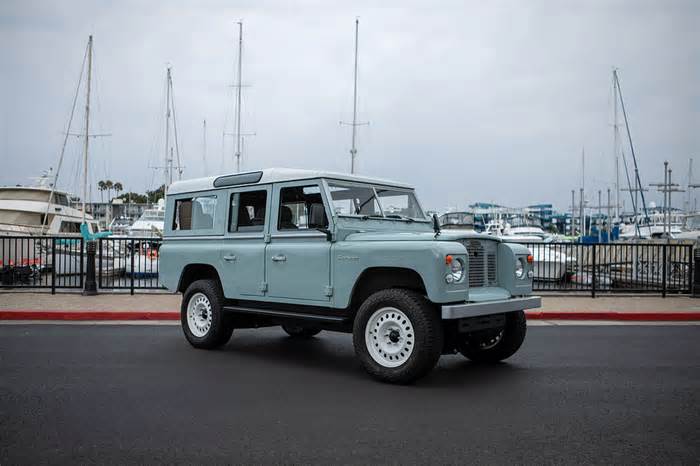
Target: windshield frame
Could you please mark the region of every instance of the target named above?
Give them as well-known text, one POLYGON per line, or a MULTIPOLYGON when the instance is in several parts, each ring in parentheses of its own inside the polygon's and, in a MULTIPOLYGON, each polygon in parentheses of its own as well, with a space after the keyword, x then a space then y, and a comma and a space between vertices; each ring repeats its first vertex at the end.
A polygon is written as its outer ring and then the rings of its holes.
POLYGON ((426 217, 425 211, 422 206, 413 188, 399 187, 395 186, 356 181, 351 181, 329 178, 325 178, 323 181, 330 204, 331 215, 336 218, 349 218, 365 220, 383 220, 396 221, 410 223, 414 222, 425 223, 430 223, 430 219, 426 217), (331 184, 343 187, 364 187, 372 189, 373 195, 382 216, 369 216, 361 214, 349 214, 337 213, 333 207, 333 198, 331 188, 331 184), (399 193, 405 193, 412 196, 416 206, 423 217, 419 218, 410 217, 404 218, 392 217, 388 217, 382 204, 381 199, 377 192, 377 188, 389 190, 399 193))

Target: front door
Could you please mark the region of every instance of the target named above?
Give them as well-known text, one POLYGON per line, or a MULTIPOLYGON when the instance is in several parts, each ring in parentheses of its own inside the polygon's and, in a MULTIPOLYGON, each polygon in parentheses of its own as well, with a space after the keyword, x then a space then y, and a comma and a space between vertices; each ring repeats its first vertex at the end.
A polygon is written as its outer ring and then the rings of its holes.
POLYGON ((332 295, 330 280, 330 251, 331 243, 320 229, 328 229, 329 210, 318 181, 306 181, 280 184, 275 186, 273 200, 274 207, 270 221, 271 240, 267 247, 266 256, 267 279, 269 288, 268 296, 298 301, 319 302, 328 302, 332 295))
POLYGON ((244 188, 231 191, 229 199, 230 205, 227 232, 224 239, 220 254, 223 273, 222 280, 225 296, 229 298, 252 299, 264 295, 266 290, 265 275, 265 237, 267 230, 270 207, 270 187, 264 187, 244 188))

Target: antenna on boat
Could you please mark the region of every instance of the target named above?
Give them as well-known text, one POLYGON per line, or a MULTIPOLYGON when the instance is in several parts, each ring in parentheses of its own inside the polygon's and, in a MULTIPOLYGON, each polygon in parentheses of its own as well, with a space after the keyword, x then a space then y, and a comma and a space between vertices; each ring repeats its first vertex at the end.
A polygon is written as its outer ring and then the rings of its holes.
POLYGON ((353 119, 352 123, 340 122, 341 125, 347 125, 352 127, 351 150, 350 148, 351 160, 351 168, 350 173, 355 174, 355 160, 357 152, 356 144, 357 132, 357 127, 370 124, 367 122, 357 122, 357 86, 358 64, 358 53, 359 31, 359 18, 356 18, 355 23, 355 36, 354 59, 354 70, 353 93, 353 119))

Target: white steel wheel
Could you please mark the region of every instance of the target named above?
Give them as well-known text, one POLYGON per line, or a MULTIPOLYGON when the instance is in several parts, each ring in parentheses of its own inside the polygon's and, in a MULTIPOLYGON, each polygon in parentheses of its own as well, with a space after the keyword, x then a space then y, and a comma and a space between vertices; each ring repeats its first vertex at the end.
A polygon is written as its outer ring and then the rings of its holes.
POLYGON ((400 366, 408 360, 414 350, 415 342, 415 334, 413 326, 408 317, 399 309, 392 307, 383 307, 374 312, 368 320, 365 331, 365 341, 368 352, 374 361, 383 367, 392 368, 400 366))
POLYGON ((196 337, 201 338, 207 335, 212 326, 212 309, 210 300, 204 293, 198 292, 190 297, 187 308, 187 322, 189 331, 196 337))

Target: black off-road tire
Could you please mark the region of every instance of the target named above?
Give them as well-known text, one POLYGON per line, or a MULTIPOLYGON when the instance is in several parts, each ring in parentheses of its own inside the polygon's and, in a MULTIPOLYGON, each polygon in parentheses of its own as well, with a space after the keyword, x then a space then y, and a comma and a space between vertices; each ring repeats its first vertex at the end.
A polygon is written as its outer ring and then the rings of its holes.
MULTIPOLYGON (((480 346, 488 343, 482 338, 462 338, 458 343, 457 348, 460 353, 467 358, 475 362, 484 363, 495 363, 506 359, 516 353, 521 346, 526 336, 527 327, 525 313, 522 311, 511 312, 506 314, 506 323, 501 336, 496 344, 485 349, 480 346)), ((492 331, 486 338, 491 338, 495 335, 492 331)))
POLYGON ((410 383, 424 376, 433 369, 441 355, 443 344, 443 333, 442 324, 436 308, 423 296, 415 291, 403 289, 386 289, 372 294, 360 307, 355 317, 353 329, 353 341, 356 355, 366 370, 375 378, 384 382, 400 384, 410 383), (386 367, 375 360, 369 352, 366 340, 367 326, 370 319, 376 312, 384 308, 395 308, 401 311, 410 321, 413 333, 413 349, 407 359, 397 367, 386 367))
POLYGON ((288 324, 290 325, 282 325, 282 328, 290 337, 306 339, 310 338, 320 333, 321 329, 317 327, 311 326, 307 326, 288 324))
POLYGON ((193 347, 203 349, 212 349, 217 348, 227 343, 230 339, 234 329, 232 324, 225 314, 223 308, 224 299, 222 290, 219 282, 215 280, 206 279, 204 280, 198 280, 189 285, 183 296, 181 307, 181 325, 186 338, 193 347), (188 305, 193 296, 199 293, 203 294, 209 301, 211 308, 211 325, 208 330, 204 335, 200 336, 195 335, 190 328, 188 322, 188 305))

